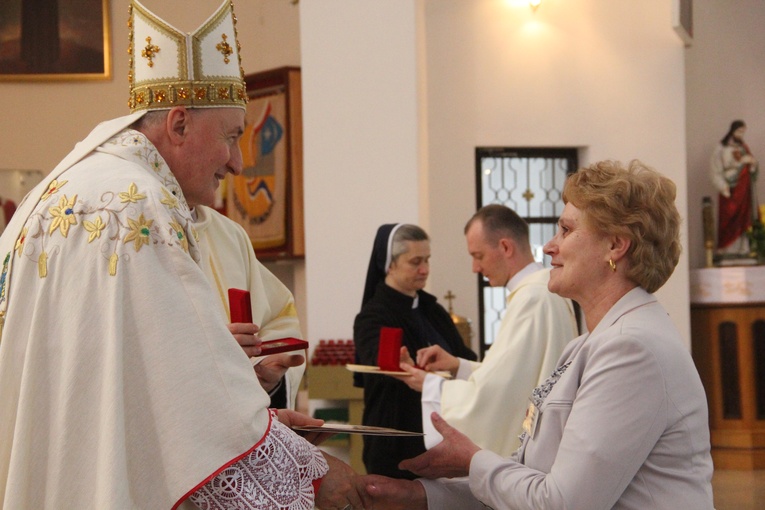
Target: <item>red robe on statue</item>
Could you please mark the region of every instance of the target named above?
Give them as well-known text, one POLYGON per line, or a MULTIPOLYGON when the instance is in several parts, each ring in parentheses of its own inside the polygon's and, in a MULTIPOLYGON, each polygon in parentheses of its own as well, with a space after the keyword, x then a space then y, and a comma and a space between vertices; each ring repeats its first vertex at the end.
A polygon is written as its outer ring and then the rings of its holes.
MULTIPOLYGON (((730 197, 727 198, 720 193, 719 197, 718 248, 726 248, 743 235, 752 224, 752 184, 750 163, 742 166, 739 172, 735 186, 730 187, 730 197)), ((747 146, 743 144, 732 152, 735 160, 740 160, 743 156, 751 154, 747 146)))

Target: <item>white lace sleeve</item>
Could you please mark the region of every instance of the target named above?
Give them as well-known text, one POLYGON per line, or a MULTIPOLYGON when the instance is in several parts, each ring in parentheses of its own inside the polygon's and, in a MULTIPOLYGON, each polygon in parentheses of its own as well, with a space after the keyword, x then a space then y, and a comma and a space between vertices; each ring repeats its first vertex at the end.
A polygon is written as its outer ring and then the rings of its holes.
POLYGON ((264 442, 243 458, 227 467, 217 476, 190 496, 189 500, 203 510, 222 510, 226 509, 249 510, 312 510, 314 506, 313 480, 323 477, 329 470, 327 463, 319 450, 280 422, 272 415, 271 426, 264 442))

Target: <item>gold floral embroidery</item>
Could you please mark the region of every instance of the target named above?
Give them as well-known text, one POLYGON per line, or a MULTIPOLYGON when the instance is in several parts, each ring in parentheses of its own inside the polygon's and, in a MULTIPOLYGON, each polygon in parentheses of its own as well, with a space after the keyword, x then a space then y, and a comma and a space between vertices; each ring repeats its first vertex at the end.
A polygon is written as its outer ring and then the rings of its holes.
POLYGON ((177 198, 171 194, 168 190, 163 187, 161 190, 164 198, 159 201, 166 206, 171 209, 178 209, 179 202, 177 198))
POLYGON ((105 225, 102 220, 100 216, 97 216, 95 221, 93 222, 85 220, 83 222, 83 226, 88 233, 89 231, 88 243, 90 243, 94 240, 100 237, 101 233, 105 227, 105 225))
POLYGON ((28 230, 27 227, 24 227, 19 237, 16 242, 14 249, 17 253, 17 256, 21 256, 26 238, 28 230))
POLYGON ((116 275, 117 267, 117 263, 119 258, 117 254, 113 253, 110 257, 109 262, 109 272, 110 276, 114 276, 116 275))
POLYGON ((65 239, 68 235, 70 225, 77 225, 77 220, 73 208, 78 196, 74 195, 69 201, 65 195, 61 197, 58 205, 48 209, 54 219, 49 228, 49 234, 51 235, 57 230, 59 230, 65 239))
POLYGON ((152 169, 157 172, 161 170, 163 166, 163 161, 162 159, 158 154, 154 154, 149 161, 149 163, 152 169))
POLYGON ((65 185, 69 181, 63 181, 59 183, 58 181, 54 179, 49 183, 49 187, 43 194, 40 201, 44 201, 48 198, 54 194, 65 185))
POLYGON ((44 250, 40 255, 38 259, 38 272, 39 278, 45 278, 47 275, 47 263, 48 255, 44 250))
POLYGON ((137 187, 135 183, 131 183, 128 189, 128 192, 120 192, 119 195, 122 203, 135 203, 146 198, 146 195, 138 193, 137 187))
POLYGON ((151 232, 151 227, 154 220, 147 220, 142 213, 137 220, 128 218, 127 220, 131 230, 124 238, 124 242, 127 243, 133 241, 136 253, 140 250, 143 245, 148 245, 151 232))
POLYGON ((115 277, 121 260, 131 260, 121 252, 131 244, 137 253, 144 245, 178 247, 198 261, 198 250, 193 240, 198 241, 186 202, 175 178, 157 151, 142 134, 128 129, 101 145, 101 151, 144 166, 159 182, 156 187, 141 180, 142 194, 134 181, 121 190, 105 190, 98 196, 76 194, 70 198, 60 192, 67 180, 52 180, 40 200, 47 200, 56 194, 58 203, 42 203, 32 215, 16 241, 14 251, 20 257, 27 257, 29 262, 37 266, 39 278, 44 278, 57 267, 55 261, 64 242, 79 242, 96 245, 102 256, 108 258, 108 274, 115 277), (147 201, 154 205, 156 200, 163 204, 164 211, 157 211, 160 219, 152 218, 153 207, 137 208, 133 205, 147 201), (170 227, 159 228, 160 223, 170 227), (165 215, 170 210, 171 218, 165 215), (58 231, 63 235, 53 236, 58 231), (157 187, 162 193, 158 196, 157 187))
POLYGON ((185 252, 188 252, 189 245, 183 227, 174 219, 170 224, 170 226, 175 233, 180 245, 185 252))

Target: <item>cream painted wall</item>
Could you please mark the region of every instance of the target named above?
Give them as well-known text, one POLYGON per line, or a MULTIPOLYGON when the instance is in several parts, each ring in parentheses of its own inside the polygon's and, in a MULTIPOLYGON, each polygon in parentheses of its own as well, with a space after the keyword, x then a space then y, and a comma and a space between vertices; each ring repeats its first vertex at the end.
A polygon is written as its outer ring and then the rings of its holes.
POLYGON ((687 155, 689 187, 688 208, 690 267, 704 267, 703 230, 701 215, 701 205, 703 196, 711 196, 717 206, 717 194, 708 177, 709 159, 714 147, 726 133, 731 121, 742 118, 747 124, 746 141, 761 165, 761 170, 757 186, 760 204, 765 203, 765 178, 762 167, 765 162, 765 73, 765 31, 762 24, 765 19, 765 3, 760 0, 737 0, 734 9, 728 0, 697 0, 694 4, 694 43, 686 52, 687 155))
MULTIPOLYGON (((475 209, 474 147, 483 146, 580 147, 580 165, 603 159, 641 159, 673 179, 678 187, 678 209, 685 215, 687 186, 685 174, 683 45, 671 27, 671 4, 669 0, 616 1, 583 0, 577 1, 545 0, 535 14, 526 2, 438 0, 427 3, 428 93, 428 117, 431 206, 430 219, 434 248, 430 289, 440 297, 450 288, 458 297, 454 308, 477 324, 477 285, 464 244, 461 228, 475 209)), ((688 269, 687 250, 673 276, 658 295, 689 345, 688 269)))
POLYGON ((320 339, 351 338, 354 317, 359 311, 367 267, 376 230, 381 224, 395 222, 418 223, 420 183, 418 165, 420 160, 417 49, 418 40, 415 2, 408 0, 387 0, 383 2, 360 2, 356 0, 301 1, 301 37, 304 137, 304 196, 306 243, 305 271, 308 336, 313 343, 320 339))
MULTIPOLYGON (((416 50, 408 32, 396 37, 404 19, 415 17, 399 2, 391 2, 398 15, 394 20, 367 4, 362 8, 353 0, 336 0, 320 4, 308 1, 301 5, 301 32, 306 138, 306 177, 308 326, 310 338, 348 337, 358 304, 374 227, 413 207, 412 190, 417 188, 412 143, 416 134, 389 130, 380 117, 392 112, 403 120, 412 119, 412 110, 426 107, 427 186, 421 187, 416 199, 428 205, 419 220, 433 235, 430 290, 440 297, 449 289, 457 294, 456 310, 477 322, 477 288, 464 247, 461 227, 475 208, 474 147, 482 145, 574 146, 582 148, 582 163, 607 158, 624 159, 641 158, 676 180, 679 210, 686 211, 684 131, 683 45, 672 29, 670 0, 620 1, 611 2, 547 0, 534 15, 526 4, 491 0, 441 0, 424 2, 426 75, 425 97, 412 107, 410 64, 405 52, 416 50), (380 106, 378 98, 365 96, 379 83, 385 83, 383 112, 369 110, 369 105, 380 106), (403 164, 388 166, 393 146, 403 164), (381 46, 379 30, 395 37, 381 46), (318 121, 318 116, 333 114, 336 122, 318 121), (337 86, 343 98, 342 105, 334 100, 337 86), (390 82, 391 73, 402 77, 398 82, 390 82)), ((660 295, 685 338, 689 341, 688 268, 685 256, 675 274, 660 295)))
MULTIPOLYGON (((0 168, 34 168, 49 172, 98 122, 130 113, 127 107, 128 88, 127 27, 128 0, 110 0, 111 30, 112 79, 107 81, 31 82, 12 82, 0 81, 0 92, 6 99, 0 122, 0 168)), ((247 0, 236 3, 235 10, 240 21, 238 26, 244 68, 247 73, 288 65, 300 65, 298 7, 291 4, 289 0, 247 0)), ((147 6, 180 30, 193 31, 221 4, 223 0, 195 0, 193 9, 189 8, 190 3, 179 0, 144 0, 147 6)))

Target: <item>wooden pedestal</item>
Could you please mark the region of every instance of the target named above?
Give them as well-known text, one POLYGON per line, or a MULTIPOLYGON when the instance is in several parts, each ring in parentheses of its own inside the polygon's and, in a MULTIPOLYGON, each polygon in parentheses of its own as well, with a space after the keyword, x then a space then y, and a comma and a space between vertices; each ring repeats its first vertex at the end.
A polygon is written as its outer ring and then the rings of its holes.
POLYGON ((693 304, 691 308, 692 343, 693 356, 706 391, 709 405, 712 454, 716 469, 765 469, 765 303, 747 303, 743 304, 693 304))
MULTIPOLYGON (((327 365, 323 366, 309 365, 307 369, 307 382, 309 398, 314 399, 337 400, 347 401, 349 420, 350 424, 361 424, 364 406, 363 389, 353 386, 353 374, 342 365, 327 365)), ((358 473, 362 474, 366 473, 362 458, 363 444, 363 435, 350 434, 350 454, 349 458, 351 467, 358 473)))

